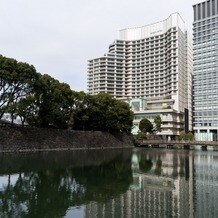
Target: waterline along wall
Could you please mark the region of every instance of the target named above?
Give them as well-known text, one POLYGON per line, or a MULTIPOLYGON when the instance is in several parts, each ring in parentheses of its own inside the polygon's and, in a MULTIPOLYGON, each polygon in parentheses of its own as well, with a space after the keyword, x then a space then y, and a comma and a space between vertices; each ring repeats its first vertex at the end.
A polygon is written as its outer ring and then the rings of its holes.
POLYGON ((93 131, 74 131, 51 129, 25 128, 16 127, 0 127, 0 152, 20 151, 57 150, 85 149, 94 148, 107 148, 130 147, 134 145, 132 137, 128 135, 123 133, 111 134, 107 132, 93 131))

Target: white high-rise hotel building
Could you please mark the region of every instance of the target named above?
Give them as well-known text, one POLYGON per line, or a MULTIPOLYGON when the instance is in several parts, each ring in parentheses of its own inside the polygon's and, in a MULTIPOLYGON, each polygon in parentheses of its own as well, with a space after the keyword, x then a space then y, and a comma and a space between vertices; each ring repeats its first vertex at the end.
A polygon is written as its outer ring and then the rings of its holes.
POLYGON ((170 15, 166 20, 149 25, 141 27, 124 29, 120 31, 119 39, 114 41, 109 47, 109 52, 100 58, 89 60, 88 65, 88 93, 94 95, 100 92, 105 92, 119 99, 126 100, 130 103, 135 114, 134 124, 136 133, 139 122, 143 117, 147 117, 151 119, 156 115, 160 115, 162 119, 162 128, 161 135, 172 136, 179 135, 179 132, 185 128, 187 131, 192 129, 192 105, 191 107, 192 97, 192 41, 186 31, 184 22, 178 13, 170 15))

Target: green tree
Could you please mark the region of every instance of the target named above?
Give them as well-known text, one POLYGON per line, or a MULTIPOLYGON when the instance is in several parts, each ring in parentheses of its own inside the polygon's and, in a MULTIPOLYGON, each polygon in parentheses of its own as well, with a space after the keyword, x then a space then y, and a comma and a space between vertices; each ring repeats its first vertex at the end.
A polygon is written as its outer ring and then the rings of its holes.
POLYGON ((74 125, 74 129, 78 129, 95 130, 114 132, 124 131, 125 132, 130 132, 132 127, 133 118, 133 114, 129 107, 129 105, 124 102, 115 99, 110 95, 103 93, 94 96, 86 95, 83 100, 75 112, 74 125), (84 121, 84 114, 86 119, 84 121))
POLYGON ((181 131, 183 132, 180 132, 179 138, 180 142, 182 140, 186 140, 193 141, 194 139, 194 134, 191 132, 185 133, 185 131, 181 131))
POLYGON ((101 93, 95 96, 91 96, 82 92, 76 92, 71 90, 69 84, 61 83, 47 74, 43 75, 37 73, 34 67, 25 63, 17 62, 16 60, 7 58, 0 56, 0 120, 5 114, 9 114, 12 122, 18 117, 21 119, 22 125, 27 124, 38 127, 49 128, 71 129, 98 130, 102 131, 117 132, 121 131, 130 132, 132 127, 133 117, 133 113, 130 109, 128 104, 124 102, 115 99, 111 96, 105 93, 101 93))
POLYGON ((147 140, 147 136, 145 132, 140 132, 136 135, 136 139, 139 140, 147 140))
POLYGON ((37 119, 37 125, 40 127, 48 127, 63 128, 67 128, 68 126, 68 121, 70 120, 71 114, 73 110, 74 98, 74 94, 72 90, 70 88, 68 84, 62 83, 61 83, 48 75, 42 75, 40 79, 40 81, 39 85, 36 90, 36 99, 37 109, 36 113, 38 114, 37 119))
POLYGON ((186 135, 186 140, 193 141, 194 139, 194 134, 192 132, 188 132, 186 135))
POLYGON ((2 118, 5 113, 9 113, 11 115, 11 119, 12 123, 15 118, 16 118, 16 114, 17 106, 21 100, 32 94, 34 87, 35 84, 38 79, 39 74, 38 74, 33 66, 26 63, 18 62, 16 60, 4 57, 0 55, 0 119, 2 118))
POLYGON ((151 133, 153 130, 153 125, 147 118, 143 118, 140 122, 139 124, 139 128, 141 132, 146 132, 151 133))
POLYGON ((185 131, 181 131, 179 137, 179 141, 184 140, 186 140, 186 135, 185 131))
POLYGON ((161 123, 162 121, 160 115, 156 115, 158 116, 155 116, 154 120, 155 126, 155 128, 157 132, 161 132, 161 123))
POLYGON ((30 95, 20 101, 18 104, 16 112, 16 117, 17 115, 20 119, 23 127, 25 123, 26 123, 34 125, 37 123, 37 119, 36 114, 37 110, 35 102, 36 100, 34 95, 30 95))

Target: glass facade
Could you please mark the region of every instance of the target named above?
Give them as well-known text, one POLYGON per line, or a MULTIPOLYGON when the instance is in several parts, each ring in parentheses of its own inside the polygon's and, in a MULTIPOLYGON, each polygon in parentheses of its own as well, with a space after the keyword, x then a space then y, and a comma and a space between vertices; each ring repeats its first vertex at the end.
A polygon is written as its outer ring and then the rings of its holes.
POLYGON ((194 66, 193 89, 194 93, 193 100, 194 122, 193 121, 195 133, 199 133, 206 132, 208 133, 213 132, 217 134, 218 126, 218 7, 218 0, 213 0, 209 1, 203 2, 194 6, 194 18, 195 20, 193 24, 194 42, 194 66))

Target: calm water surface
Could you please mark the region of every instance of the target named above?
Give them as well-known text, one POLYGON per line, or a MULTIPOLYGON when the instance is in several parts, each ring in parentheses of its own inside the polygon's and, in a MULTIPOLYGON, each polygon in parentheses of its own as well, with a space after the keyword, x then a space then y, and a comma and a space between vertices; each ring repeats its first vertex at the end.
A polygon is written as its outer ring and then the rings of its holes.
POLYGON ((123 217, 135 218, 142 217, 203 217, 207 218, 214 217, 218 217, 218 152, 185 151, 165 150, 135 149, 129 149, 119 150, 97 150, 43 153, 23 154, 0 154, 0 217, 82 217, 93 218, 112 217, 116 218, 123 217))

